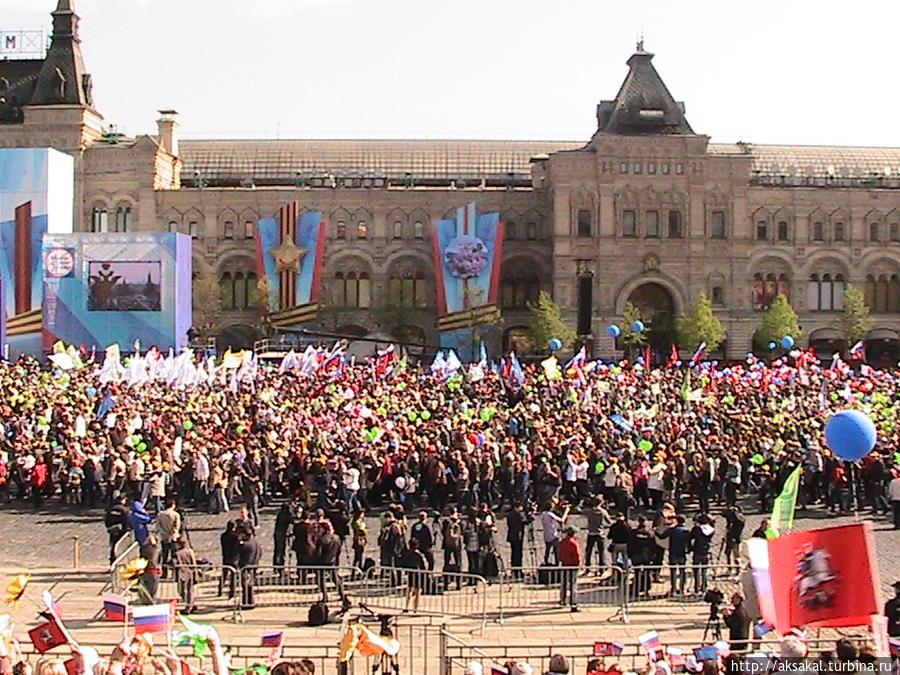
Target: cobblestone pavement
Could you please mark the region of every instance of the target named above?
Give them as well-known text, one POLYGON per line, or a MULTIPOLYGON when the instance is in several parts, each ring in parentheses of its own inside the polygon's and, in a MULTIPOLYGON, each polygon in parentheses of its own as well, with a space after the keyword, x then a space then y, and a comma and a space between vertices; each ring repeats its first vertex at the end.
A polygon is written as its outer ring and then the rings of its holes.
MULTIPOLYGON (((105 568, 108 553, 106 532, 102 522, 102 511, 59 506, 55 502, 48 508, 37 510, 20 502, 0 507, 0 568, 71 568, 75 536, 79 543, 81 568, 105 568)), ((228 519, 238 516, 238 510, 234 509, 228 514, 213 515, 196 511, 188 511, 185 518, 191 541, 198 555, 215 563, 220 561, 219 537, 228 519)), ((900 530, 894 530, 885 515, 873 519, 879 571, 883 588, 886 593, 891 582, 900 579, 900 530)), ((854 522, 855 516, 831 514, 821 507, 813 507, 797 513, 796 529, 805 529, 854 522)), ((273 527, 277 505, 261 509, 259 535, 263 548, 263 564, 271 564, 273 527)), ((537 564, 542 553, 540 529, 534 528, 534 548, 526 545, 525 565, 537 564)), ((763 516, 748 503, 745 536, 750 534, 763 516)), ((508 550, 505 541, 504 519, 499 518, 499 531, 495 537, 503 559, 508 562, 508 550)), ((370 546, 374 546, 378 529, 377 518, 370 518, 370 546)), ((572 520, 577 527, 584 523, 578 515, 572 520)), ((717 536, 721 536, 722 525, 721 521, 717 525, 717 536)), ((374 550, 368 554, 377 560, 378 556, 374 550)), ((860 513, 860 520, 873 517, 860 513)), ((345 555, 341 560, 350 562, 345 555)))

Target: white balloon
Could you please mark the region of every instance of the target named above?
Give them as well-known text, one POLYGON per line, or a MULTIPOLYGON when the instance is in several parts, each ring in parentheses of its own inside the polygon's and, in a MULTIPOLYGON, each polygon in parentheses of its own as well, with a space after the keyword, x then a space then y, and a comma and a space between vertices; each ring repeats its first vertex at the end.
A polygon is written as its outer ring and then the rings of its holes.
POLYGON ((86 437, 86 421, 84 417, 80 415, 76 418, 75 425, 75 432, 77 437, 82 438, 86 437))

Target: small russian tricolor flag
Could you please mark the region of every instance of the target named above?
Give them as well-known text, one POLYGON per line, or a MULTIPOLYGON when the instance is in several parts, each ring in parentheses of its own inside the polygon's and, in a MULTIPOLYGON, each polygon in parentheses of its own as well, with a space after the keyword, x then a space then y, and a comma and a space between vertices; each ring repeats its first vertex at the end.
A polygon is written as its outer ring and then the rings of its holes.
POLYGON ((126 606, 127 608, 127 600, 125 596, 108 593, 104 593, 102 597, 103 605, 104 618, 109 621, 113 621, 125 623, 127 615, 126 606))
POLYGON ((284 635, 284 631, 270 631, 263 634, 261 638, 261 646, 264 647, 275 648, 281 646, 284 635))
POLYGON ((172 612, 170 603, 164 604, 140 606, 134 606, 132 610, 132 616, 135 634, 166 632, 169 630, 171 623, 171 616, 172 612))

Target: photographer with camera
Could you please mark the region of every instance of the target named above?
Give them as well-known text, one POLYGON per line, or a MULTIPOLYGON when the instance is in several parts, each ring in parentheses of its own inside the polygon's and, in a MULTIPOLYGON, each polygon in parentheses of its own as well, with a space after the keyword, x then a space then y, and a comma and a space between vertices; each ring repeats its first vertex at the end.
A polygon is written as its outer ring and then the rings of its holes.
POLYGON ((560 513, 556 513, 559 509, 559 501, 554 497, 550 502, 547 508, 541 515, 541 521, 545 546, 544 558, 543 565, 551 565, 550 559, 552 555, 554 565, 559 564, 560 529, 565 524, 570 512, 570 505, 566 505, 560 513))
POLYGON ((751 624, 751 620, 749 614, 743 604, 745 598, 742 592, 736 591, 731 597, 731 607, 725 610, 723 615, 724 621, 729 630, 729 647, 732 652, 742 652, 747 650, 749 645, 749 633, 751 624))

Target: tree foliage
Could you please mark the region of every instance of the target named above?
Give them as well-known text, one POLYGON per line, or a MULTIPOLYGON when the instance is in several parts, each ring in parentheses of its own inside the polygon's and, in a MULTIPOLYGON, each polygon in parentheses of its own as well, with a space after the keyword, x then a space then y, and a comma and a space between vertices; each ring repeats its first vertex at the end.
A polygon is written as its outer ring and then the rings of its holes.
POLYGON ((644 332, 636 332, 631 328, 635 321, 640 320, 643 322, 643 318, 639 308, 635 306, 632 302, 627 301, 623 312, 620 341, 626 348, 626 350, 644 344, 647 339, 647 333, 650 326, 645 326, 644 332))
POLYGON ((192 285, 194 326, 200 337, 210 337, 216 334, 222 315, 224 306, 222 291, 217 278, 211 268, 201 272, 192 285))
POLYGON ((779 293, 763 316, 760 326, 753 337, 759 347, 766 348, 771 341, 779 344, 783 336, 791 336, 796 340, 799 336, 800 330, 798 317, 786 296, 782 293, 779 293))
POLYGON ((562 318, 559 306, 555 303, 549 293, 541 291, 536 301, 528 303, 530 333, 535 349, 544 351, 552 338, 559 339, 563 344, 562 352, 571 350, 577 338, 576 332, 562 318))
POLYGON ((694 348, 705 342, 708 351, 715 351, 725 339, 726 332, 718 318, 713 313, 711 301, 705 293, 700 293, 690 314, 676 320, 676 330, 679 342, 683 347, 694 348))
POLYGON ((863 291, 850 283, 845 289, 843 299, 843 310, 841 314, 835 321, 835 326, 848 345, 851 346, 860 340, 864 339, 871 330, 874 323, 869 314, 869 308, 866 303, 863 291))

